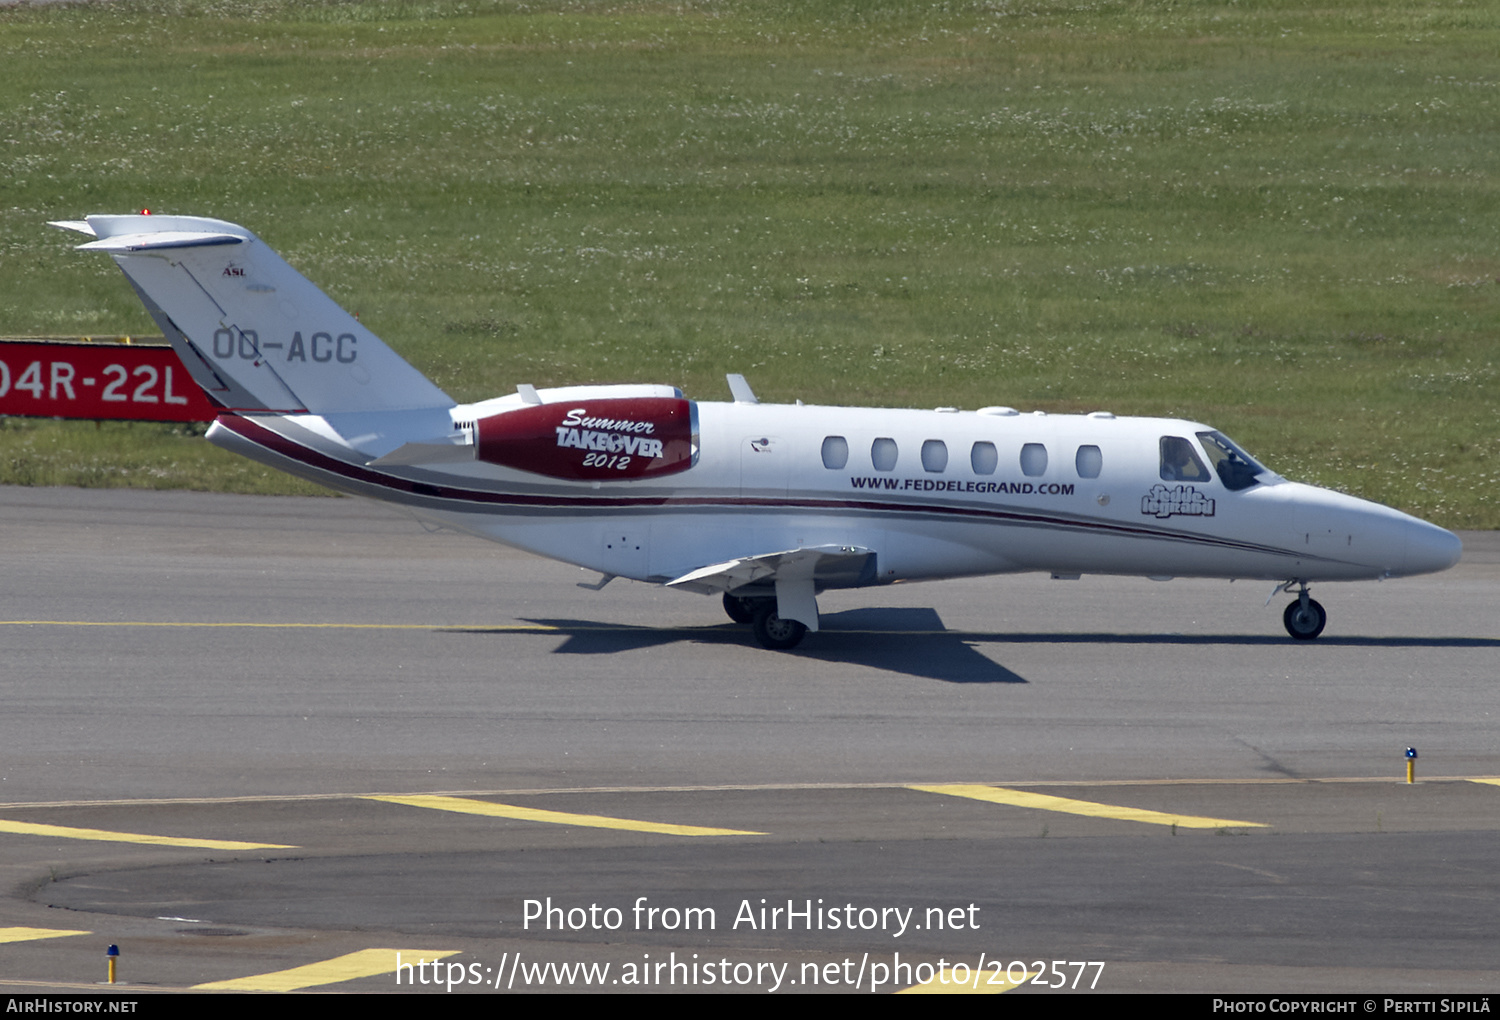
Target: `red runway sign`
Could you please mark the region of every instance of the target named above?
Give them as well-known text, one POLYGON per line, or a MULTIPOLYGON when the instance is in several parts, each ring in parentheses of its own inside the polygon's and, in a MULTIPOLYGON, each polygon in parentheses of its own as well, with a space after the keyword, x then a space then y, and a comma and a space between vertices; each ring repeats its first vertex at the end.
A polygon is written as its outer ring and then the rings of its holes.
POLYGON ((130 420, 176 422, 206 422, 215 419, 219 411, 188 374, 169 345, 61 340, 0 340, 0 415, 9 415, 99 420, 130 420))

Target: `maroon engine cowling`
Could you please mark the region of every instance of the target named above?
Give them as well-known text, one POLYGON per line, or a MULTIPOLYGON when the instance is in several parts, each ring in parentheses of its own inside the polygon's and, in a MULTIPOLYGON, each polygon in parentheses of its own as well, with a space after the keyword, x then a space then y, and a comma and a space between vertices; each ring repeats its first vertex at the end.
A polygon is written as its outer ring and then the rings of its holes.
POLYGON ((581 399, 529 406, 480 419, 476 424, 476 459, 551 477, 576 480, 620 480, 662 476, 682 472, 693 465, 693 409, 687 399, 667 397, 581 399))

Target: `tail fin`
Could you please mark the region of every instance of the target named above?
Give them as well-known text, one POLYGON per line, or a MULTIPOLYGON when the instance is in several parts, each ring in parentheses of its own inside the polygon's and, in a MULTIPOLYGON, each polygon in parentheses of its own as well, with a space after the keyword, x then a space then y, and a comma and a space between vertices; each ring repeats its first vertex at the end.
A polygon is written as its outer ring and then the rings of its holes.
POLYGON ((296 271, 247 229, 224 221, 197 217, 152 215, 92 216, 84 220, 51 223, 96 237, 78 250, 107 252, 114 258, 194 379, 218 402, 231 410, 324 413, 450 407, 454 401, 296 271))

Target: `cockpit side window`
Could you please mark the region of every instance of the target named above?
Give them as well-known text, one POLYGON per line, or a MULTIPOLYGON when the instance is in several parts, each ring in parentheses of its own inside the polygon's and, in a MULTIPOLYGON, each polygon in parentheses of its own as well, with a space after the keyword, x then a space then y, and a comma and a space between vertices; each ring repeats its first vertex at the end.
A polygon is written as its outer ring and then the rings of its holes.
POLYGON ((1256 484, 1260 476, 1267 473, 1266 469, 1258 463, 1226 436, 1216 431, 1197 433, 1197 437, 1222 483, 1231 491, 1239 491, 1256 484))
POLYGON ((1160 438, 1160 451, 1161 455, 1160 476, 1164 481, 1191 482, 1207 482, 1211 480, 1211 476, 1200 458, 1194 451, 1193 444, 1186 439, 1173 436, 1165 436, 1160 438))

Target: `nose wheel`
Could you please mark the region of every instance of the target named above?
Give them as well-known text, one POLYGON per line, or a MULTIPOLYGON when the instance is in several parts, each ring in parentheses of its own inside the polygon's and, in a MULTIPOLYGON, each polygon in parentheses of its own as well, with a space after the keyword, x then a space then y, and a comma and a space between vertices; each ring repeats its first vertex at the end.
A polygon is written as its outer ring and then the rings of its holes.
POLYGON ((1290 602, 1284 612, 1283 621, 1287 631, 1295 640, 1311 640, 1317 638, 1323 631, 1327 621, 1327 615, 1320 603, 1308 597, 1304 590, 1297 601, 1290 602))

